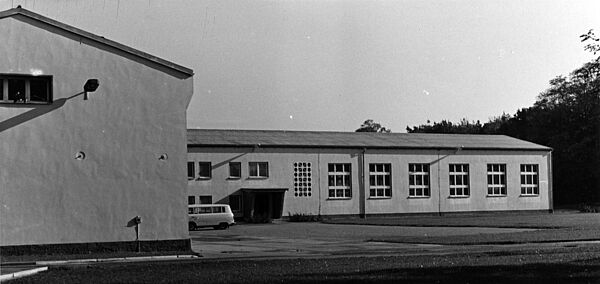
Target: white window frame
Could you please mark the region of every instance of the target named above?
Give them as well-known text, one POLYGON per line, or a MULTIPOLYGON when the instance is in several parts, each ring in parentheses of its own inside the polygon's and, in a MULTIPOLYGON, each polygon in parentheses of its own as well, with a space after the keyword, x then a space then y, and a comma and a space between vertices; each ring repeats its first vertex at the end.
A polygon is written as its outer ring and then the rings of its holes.
POLYGON ((507 196, 507 183, 506 164, 499 164, 487 164, 487 197, 503 197, 507 196))
POLYGON ((328 163, 328 199, 352 199, 352 190, 351 163, 328 163), (337 179, 341 178, 341 180, 337 179))
POLYGON ((268 162, 249 162, 249 178, 254 178, 261 179, 268 178, 269 176, 269 169, 268 162), (256 175, 252 175, 254 170, 253 168, 257 169, 256 170, 256 175), (261 170, 261 166, 264 166, 264 169, 261 170))
POLYGON ((449 197, 470 197, 470 185, 469 168, 469 164, 449 164, 449 197))
POLYGON ((409 163, 408 167, 409 181, 409 198, 428 198, 431 196, 430 181, 430 165, 426 163, 409 163))
POLYGON ((386 199, 391 198, 392 194, 392 178, 391 171, 392 171, 390 163, 370 163, 369 166, 369 198, 374 199, 386 199), (386 185, 386 176, 389 181, 386 185), (381 177, 381 180, 378 178, 381 177))
POLYGON ((521 196, 539 196, 539 168, 538 164, 521 164, 520 167, 521 194, 521 196))

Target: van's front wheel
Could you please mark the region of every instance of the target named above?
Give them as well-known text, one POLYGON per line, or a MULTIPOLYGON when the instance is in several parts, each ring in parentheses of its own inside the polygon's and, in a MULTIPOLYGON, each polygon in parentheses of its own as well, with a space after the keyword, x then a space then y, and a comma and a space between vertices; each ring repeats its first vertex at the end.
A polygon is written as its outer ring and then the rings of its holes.
POLYGON ((219 229, 223 230, 228 228, 230 226, 226 223, 220 223, 219 225, 212 227, 215 229, 219 229))
POLYGON ((189 222, 188 229, 189 231, 193 231, 196 230, 196 226, 194 222, 189 222))

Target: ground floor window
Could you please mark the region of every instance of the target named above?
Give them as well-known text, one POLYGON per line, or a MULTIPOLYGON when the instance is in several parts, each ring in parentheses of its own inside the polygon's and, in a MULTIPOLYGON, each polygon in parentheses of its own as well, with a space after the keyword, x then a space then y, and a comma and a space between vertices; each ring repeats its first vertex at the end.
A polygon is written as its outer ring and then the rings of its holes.
POLYGON ((352 197, 351 182, 351 164, 328 164, 328 197, 332 199, 348 199, 352 197))
POLYGON ((391 197, 391 164, 375 163, 369 165, 370 185, 369 189, 370 197, 373 198, 387 198, 391 197))
POLYGON ((195 196, 188 196, 188 205, 192 205, 196 203, 195 196))
POLYGON ((451 197, 466 197, 470 195, 469 186, 469 164, 449 164, 449 188, 451 197))
POLYGON ((293 178, 294 182, 294 197, 310 197, 312 194, 312 164, 309 162, 293 162, 294 174, 293 178))
POLYGON ((487 169, 488 191, 488 196, 506 196, 507 189, 506 188, 506 164, 487 164, 487 169))
POLYGON ((212 196, 210 195, 203 195, 199 196, 200 205, 201 204, 210 204, 214 203, 212 201, 212 196))
POLYGON ((430 197, 429 176, 429 164, 409 164, 409 197, 430 197))
POLYGON ((528 196, 534 196, 539 195, 538 176, 538 164, 521 164, 520 167, 521 191, 521 195, 528 196))
POLYGON ((232 211, 233 212, 235 213, 243 211, 242 210, 242 196, 238 194, 239 195, 230 195, 229 198, 229 204, 232 211))

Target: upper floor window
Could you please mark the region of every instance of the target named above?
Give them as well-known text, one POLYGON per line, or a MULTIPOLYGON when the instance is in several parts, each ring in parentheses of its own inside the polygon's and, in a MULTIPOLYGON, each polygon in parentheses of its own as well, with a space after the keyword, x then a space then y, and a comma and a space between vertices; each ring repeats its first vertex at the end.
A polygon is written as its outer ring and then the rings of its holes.
POLYGON ((188 205, 194 205, 196 202, 195 196, 188 196, 188 205))
POLYGON ((32 104, 41 103, 52 103, 52 76, 39 76, 17 75, 6 75, 0 74, 0 103, 28 103, 32 104))
POLYGON ((266 162, 249 162, 249 177, 256 178, 266 178, 269 176, 268 169, 268 163, 266 162))
POLYGON ((487 164, 488 193, 488 196, 506 196, 507 192, 506 185, 506 164, 487 164))
POLYGON ((469 164, 449 164, 449 183, 450 197, 468 197, 470 193, 469 190, 469 164))
POLYGON ((409 164, 409 197, 430 197, 429 176, 429 164, 409 164))
POLYGON ((328 195, 330 199, 348 198, 352 198, 351 179, 351 164, 328 164, 328 195))
POLYGON ((212 167, 211 162, 200 162, 198 163, 199 167, 199 173, 198 178, 201 179, 209 179, 213 176, 211 175, 212 169, 212 167))
POLYGON ((534 196, 539 195, 538 176, 538 164, 521 164, 520 167, 521 191, 521 195, 530 196, 534 196))
POLYGON ((230 162, 229 165, 229 178, 233 179, 237 179, 241 178, 241 163, 239 162, 230 162))
POLYGON ((370 198, 391 198, 391 164, 369 164, 370 184, 369 190, 370 198))
POLYGON ((187 166, 188 174, 188 180, 193 180, 195 177, 195 166, 194 162, 188 162, 187 166))

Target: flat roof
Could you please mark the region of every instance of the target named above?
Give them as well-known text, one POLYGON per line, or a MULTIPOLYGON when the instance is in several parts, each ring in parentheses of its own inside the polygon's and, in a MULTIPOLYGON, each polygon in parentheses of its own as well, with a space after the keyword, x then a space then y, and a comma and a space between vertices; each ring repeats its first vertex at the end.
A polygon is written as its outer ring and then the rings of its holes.
POLYGON ((187 147, 259 147, 312 148, 357 148, 380 149, 455 149, 500 150, 534 150, 551 151, 551 148, 541 145, 504 135, 441 134, 405 133, 344 132, 310 131, 262 130, 236 130, 214 129, 187 129, 187 147))
POLYGON ((3 11, 0 12, 0 19, 20 15, 71 33, 116 49, 154 63, 182 73, 189 76, 194 76, 193 70, 138 50, 111 40, 105 38, 74 27, 30 11, 19 6, 18 7, 3 11))

